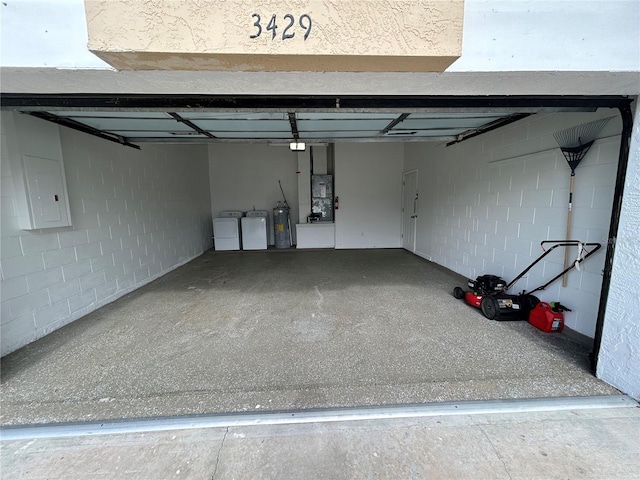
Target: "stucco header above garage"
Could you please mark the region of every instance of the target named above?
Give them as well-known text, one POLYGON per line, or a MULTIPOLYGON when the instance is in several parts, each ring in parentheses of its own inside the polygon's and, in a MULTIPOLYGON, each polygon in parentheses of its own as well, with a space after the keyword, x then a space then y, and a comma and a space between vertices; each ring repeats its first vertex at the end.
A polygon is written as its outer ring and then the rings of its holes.
POLYGON ((85 0, 90 50, 118 70, 227 70, 250 71, 433 71, 442 72, 462 54, 462 24, 465 0, 275 0, 232 0, 228 1, 208 0, 197 2, 162 0, 143 2, 128 0, 85 0))
POLYGON ((636 0, 594 0, 586 2, 571 0, 465 0, 462 55, 444 72, 262 72, 147 70, 143 71, 115 70, 89 50, 84 0, 21 0, 0 3, 0 68, 2 93, 81 93, 173 95, 177 94, 256 95, 519 95, 638 95, 640 91, 640 3, 636 0))
POLYGON ((133 0, 85 0, 90 51, 119 70, 216 70, 249 71, 442 72, 461 56, 464 0, 264 0, 260 1, 244 0, 190 2, 170 0, 139 1, 133 0))

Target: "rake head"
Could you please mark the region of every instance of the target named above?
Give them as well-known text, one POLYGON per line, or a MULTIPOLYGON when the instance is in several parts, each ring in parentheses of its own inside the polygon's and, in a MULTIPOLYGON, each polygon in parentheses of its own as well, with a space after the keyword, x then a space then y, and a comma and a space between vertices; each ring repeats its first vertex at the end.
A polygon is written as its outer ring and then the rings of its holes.
POLYGON ((575 175, 575 169, 584 157, 602 129, 612 117, 608 117, 579 125, 554 133, 554 137, 565 157, 571 169, 571 174, 575 175))

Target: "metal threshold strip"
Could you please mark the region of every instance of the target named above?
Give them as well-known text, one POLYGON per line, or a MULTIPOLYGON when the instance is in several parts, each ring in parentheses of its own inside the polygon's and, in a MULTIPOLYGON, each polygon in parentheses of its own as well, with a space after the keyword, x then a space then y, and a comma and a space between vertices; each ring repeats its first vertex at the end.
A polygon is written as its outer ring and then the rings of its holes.
POLYGON ((55 438, 151 432, 175 430, 316 423, 417 418, 441 416, 517 413, 595 409, 622 408, 637 408, 639 403, 625 395, 606 396, 518 399, 453 402, 367 407, 342 408, 268 412, 253 412, 229 414, 212 414, 136 419, 110 420, 94 422, 50 424, 5 427, 0 430, 0 441, 7 441, 42 438, 55 438))

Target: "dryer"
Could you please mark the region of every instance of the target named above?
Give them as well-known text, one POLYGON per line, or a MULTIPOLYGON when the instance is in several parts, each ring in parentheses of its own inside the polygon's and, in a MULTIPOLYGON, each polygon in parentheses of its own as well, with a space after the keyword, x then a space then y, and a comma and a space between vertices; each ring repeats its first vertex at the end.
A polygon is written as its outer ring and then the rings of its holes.
POLYGON ((214 243, 214 249, 223 251, 234 250, 240 250, 241 244, 241 230, 240 221, 243 216, 243 211, 222 211, 219 216, 213 219, 214 243))
POLYGON ((255 210, 246 212, 246 216, 241 219, 242 231, 242 236, 243 250, 266 250, 268 243, 268 217, 269 215, 267 211, 259 210, 255 210))

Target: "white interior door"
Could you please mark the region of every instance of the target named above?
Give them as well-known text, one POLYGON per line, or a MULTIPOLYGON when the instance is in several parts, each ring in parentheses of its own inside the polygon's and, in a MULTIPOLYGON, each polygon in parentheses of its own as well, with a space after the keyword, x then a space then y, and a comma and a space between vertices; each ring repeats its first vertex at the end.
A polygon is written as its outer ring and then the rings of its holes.
POLYGON ((402 217, 403 233, 402 231, 403 248, 415 253, 416 245, 416 233, 418 194, 418 171, 414 170, 403 174, 403 194, 402 217))

